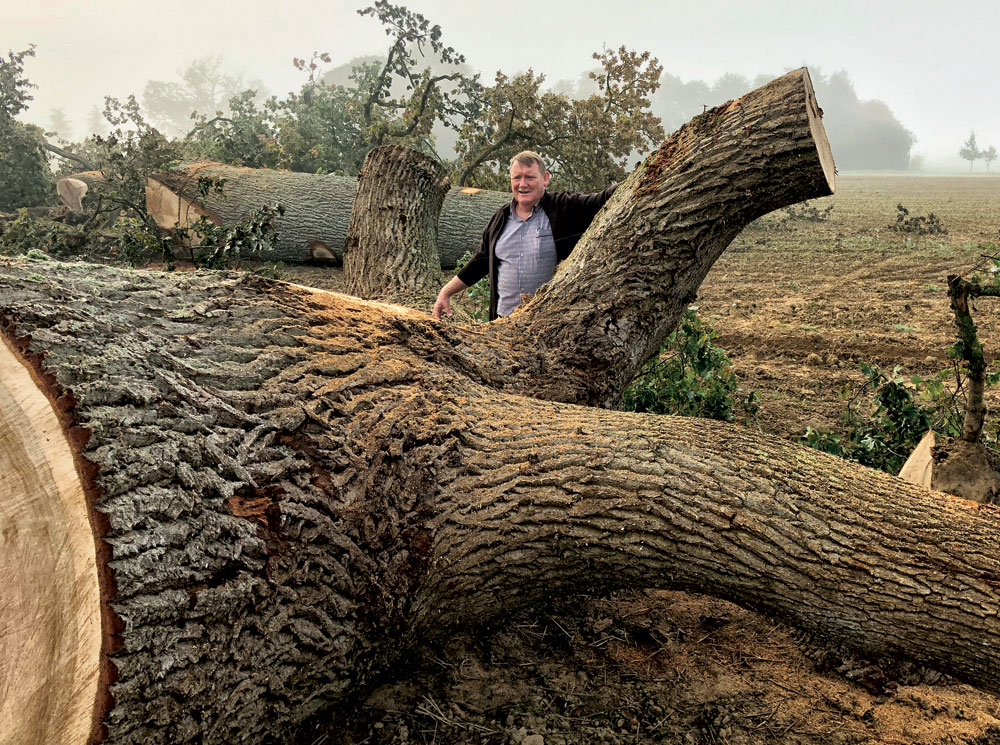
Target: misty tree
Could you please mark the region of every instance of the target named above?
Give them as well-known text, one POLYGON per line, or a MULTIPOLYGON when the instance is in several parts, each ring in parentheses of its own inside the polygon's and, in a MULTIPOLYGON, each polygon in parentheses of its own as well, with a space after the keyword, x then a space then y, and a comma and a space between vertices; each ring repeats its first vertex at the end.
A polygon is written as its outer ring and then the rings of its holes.
POLYGON ((50 132, 55 135, 60 139, 67 141, 71 139, 72 127, 67 117, 63 108, 55 108, 50 113, 49 119, 50 123, 50 132))
POLYGON ((53 194, 53 183, 44 147, 45 142, 43 130, 37 126, 17 121, 16 117, 28 108, 33 97, 29 91, 35 87, 24 74, 24 59, 35 56, 34 45, 20 52, 10 51, 6 57, 0 55, 0 211, 11 211, 17 208, 42 204, 53 194))
POLYGON ((86 130, 88 135, 104 135, 109 129, 108 123, 104 118, 101 110, 97 105, 93 105, 90 110, 87 117, 86 130))
POLYGON ((565 94, 543 90, 544 76, 531 70, 511 78, 501 72, 496 73, 495 85, 479 90, 470 116, 462 127, 456 149, 459 154, 458 184, 506 189, 506 163, 520 150, 535 149, 544 155, 552 173, 554 186, 579 190, 597 190, 623 178, 628 170, 628 157, 647 151, 665 135, 661 122, 650 110, 650 97, 659 85, 662 68, 649 52, 638 53, 623 47, 592 55, 602 66, 587 75, 597 91, 586 98, 574 99, 565 94))
POLYGON ((981 156, 986 165, 987 174, 990 170, 990 165, 997 157, 997 150, 995 146, 992 145, 984 151, 982 151, 981 156))
POLYGON ((150 80, 143 89, 142 104, 147 117, 158 129, 171 136, 187 133, 192 127, 191 120, 195 112, 220 116, 227 112, 230 99, 246 90, 262 91, 263 87, 260 81, 244 82, 242 75, 226 72, 223 58, 217 55, 198 58, 179 72, 179 81, 150 80))
MULTIPOLYGON (((713 100, 726 101, 737 98, 752 87, 751 83, 745 76, 733 73, 726 73, 721 76, 712 84, 711 89, 713 100)), ((770 80, 772 76, 763 76, 770 80)))
POLYGON ((984 154, 979 150, 974 131, 971 131, 968 139, 963 144, 958 153, 962 159, 970 161, 970 172, 972 171, 975 160, 980 159, 984 154))

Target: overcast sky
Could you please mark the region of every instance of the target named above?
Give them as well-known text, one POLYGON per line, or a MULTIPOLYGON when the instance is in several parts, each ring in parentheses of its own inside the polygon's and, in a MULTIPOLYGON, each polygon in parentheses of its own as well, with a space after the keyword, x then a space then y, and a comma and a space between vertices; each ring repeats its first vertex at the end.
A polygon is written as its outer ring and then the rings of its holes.
MULTIPOLYGON (((777 75, 802 64, 828 72, 846 69, 861 99, 881 98, 918 138, 914 150, 933 161, 953 160, 958 167, 957 149, 973 129, 981 146, 1000 142, 1000 3, 983 0, 835 0, 827 3, 808 0, 636 0, 552 0, 534 3, 484 2, 480 0, 411 0, 402 3, 443 27, 444 41, 458 50, 488 80, 498 68, 510 73, 529 68, 546 73, 550 82, 576 78, 593 64, 589 54, 606 46, 652 51, 666 70, 686 80, 698 78, 710 81, 727 72, 777 75)), ((36 44, 36 57, 27 61, 26 76, 38 86, 31 109, 21 118, 48 126, 52 109, 64 108, 77 137, 83 135, 88 112, 107 95, 140 97, 147 79, 171 80, 195 58, 221 53, 227 70, 262 80, 271 93, 283 95, 301 85, 304 76, 292 67, 292 58, 328 51, 337 65, 359 55, 385 52, 387 40, 377 20, 356 14, 365 0, 295 0, 291 2, 180 0, 158 3, 117 0, 0 0, 0 55, 36 44)))

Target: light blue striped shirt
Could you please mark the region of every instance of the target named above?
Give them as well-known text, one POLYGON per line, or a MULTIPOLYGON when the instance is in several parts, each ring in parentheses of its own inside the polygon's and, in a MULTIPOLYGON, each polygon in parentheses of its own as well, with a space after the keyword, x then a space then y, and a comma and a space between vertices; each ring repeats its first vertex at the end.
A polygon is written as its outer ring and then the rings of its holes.
POLYGON ((557 262, 554 239, 549 219, 545 212, 536 204, 531 215, 525 220, 517 216, 515 206, 512 204, 510 217, 496 242, 495 255, 498 262, 498 316, 508 316, 521 302, 521 295, 534 293, 553 276, 557 262))

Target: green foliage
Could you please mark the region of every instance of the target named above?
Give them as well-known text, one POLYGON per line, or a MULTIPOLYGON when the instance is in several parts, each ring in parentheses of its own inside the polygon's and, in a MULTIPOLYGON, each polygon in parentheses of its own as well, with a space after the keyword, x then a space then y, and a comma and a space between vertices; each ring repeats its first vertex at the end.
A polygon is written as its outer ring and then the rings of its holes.
POLYGON ((934 213, 930 213, 926 216, 909 216, 909 210, 901 204, 897 204, 897 211, 896 222, 888 228, 897 232, 909 233, 921 235, 936 234, 946 234, 947 230, 943 226, 938 218, 934 213))
POLYGON ((152 228, 153 222, 146 211, 145 192, 148 175, 167 168, 182 158, 182 153, 178 145, 170 142, 157 130, 148 124, 134 96, 130 96, 124 103, 113 97, 106 97, 104 116, 113 128, 106 136, 94 135, 91 139, 92 147, 88 155, 104 178, 103 183, 96 185, 97 213, 106 212, 116 216, 122 210, 146 222, 152 228))
POLYGON ((275 114, 279 104, 273 96, 262 104, 258 104, 256 91, 246 90, 229 99, 229 113, 227 117, 192 114, 195 124, 184 141, 185 153, 193 159, 209 160, 252 168, 277 168, 280 160, 275 114))
POLYGON ((624 178, 629 169, 628 159, 636 152, 644 152, 665 137, 659 118, 650 112, 650 95, 657 89, 662 68, 648 52, 638 53, 622 48, 592 55, 602 66, 588 75, 598 92, 579 98, 542 89, 545 77, 530 70, 510 78, 498 70, 493 86, 470 88, 469 116, 462 124, 456 149, 460 156, 457 183, 504 190, 508 188, 507 165, 514 154, 528 148, 542 153, 553 176, 552 187, 594 192, 624 178))
MULTIPOLYGON (((471 314, 476 322, 487 322, 489 319, 489 285, 488 278, 484 277, 466 290, 466 296, 472 305, 471 314)), ((460 268, 468 263, 473 256, 473 251, 466 251, 459 260, 457 264, 460 268)))
POLYGON ((173 259, 173 239, 158 229, 151 229, 147 223, 135 217, 120 215, 115 223, 114 228, 117 238, 111 252, 112 256, 134 267, 146 266, 153 260, 159 259, 170 263, 173 259))
POLYGON ((227 268, 233 262, 242 259, 252 259, 269 250, 277 239, 276 221, 285 211, 281 205, 264 205, 252 211, 244 221, 230 226, 218 226, 204 217, 188 228, 177 228, 176 238, 181 241, 190 240, 193 245, 188 246, 191 261, 198 267, 217 269, 227 268))
MULTIPOLYGON (((945 383, 956 371, 950 368, 928 378, 915 375, 906 379, 898 365, 888 374, 875 365, 862 364, 861 369, 866 381, 854 395, 846 387, 841 396, 851 399, 844 413, 844 429, 838 432, 808 428, 801 440, 808 446, 895 474, 929 428, 950 438, 961 434, 964 414, 953 392, 945 383), (854 405, 865 391, 873 391, 871 413, 866 416, 859 413, 854 405)), ((1000 376, 996 374, 988 376, 987 385, 995 385, 1000 376)))
POLYGON ((25 208, 19 208, 14 219, 0 223, 0 255, 28 255, 34 252, 42 252, 55 255, 65 254, 80 243, 80 235, 62 223, 36 218, 25 208))
POLYGON ((16 121, 15 117, 27 108, 32 97, 28 92, 33 86, 24 75, 24 59, 34 55, 34 47, 20 52, 9 52, 7 57, 0 56, 0 211, 11 211, 19 208, 43 204, 54 198, 54 185, 44 148, 44 133, 39 127, 16 121))
MULTIPOLYGON (((181 246, 187 253, 186 259, 199 268, 218 269, 228 268, 241 259, 252 259, 269 250, 277 238, 275 222, 285 211, 280 205, 265 206, 253 211, 244 222, 229 226, 217 226, 205 216, 189 227, 177 227, 173 237, 150 227, 148 223, 131 216, 120 216, 114 226, 116 238, 112 256, 133 266, 144 266, 153 261, 162 261, 171 265, 177 257, 177 251, 181 246)), ((260 270, 266 274, 278 273, 277 265, 260 270)))
MULTIPOLYGON (((275 221, 285 212, 281 205, 270 206, 265 205, 253 211, 245 221, 229 226, 217 226, 205 216, 189 227, 177 227, 172 237, 136 217, 120 216, 115 224, 116 242, 111 255, 133 266, 144 266, 153 261, 162 261, 171 266, 177 257, 177 250, 182 247, 187 253, 186 259, 199 268, 218 269, 229 268, 240 259, 252 259, 269 250, 277 238, 275 221)), ((278 273, 277 265, 260 270, 266 274, 278 273)))
POLYGON ((712 343, 717 336, 712 328, 700 320, 696 313, 697 307, 692 305, 685 312, 680 326, 669 336, 658 354, 646 364, 624 394, 624 410, 711 418, 726 421, 734 421, 739 413, 742 420, 752 419, 758 411, 758 398, 754 392, 744 395, 725 351, 712 343))

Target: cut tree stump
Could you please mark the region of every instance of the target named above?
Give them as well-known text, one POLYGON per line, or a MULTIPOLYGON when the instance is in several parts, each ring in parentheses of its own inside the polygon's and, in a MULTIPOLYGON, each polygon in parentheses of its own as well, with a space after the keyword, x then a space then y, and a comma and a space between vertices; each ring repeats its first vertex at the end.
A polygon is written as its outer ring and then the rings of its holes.
POLYGON ((624 587, 678 588, 716 595, 869 652, 905 655, 993 691, 1000 689, 1000 521, 997 509, 948 497, 804 447, 720 422, 605 410, 681 315, 712 263, 743 226, 770 210, 832 192, 833 167, 807 73, 801 69, 695 119, 673 135, 625 181, 549 284, 510 317, 483 325, 445 324, 416 311, 240 274, 139 272, 78 263, 0 262, 0 326, 14 371, 0 378, 6 478, 26 485, 2 494, 5 579, 25 600, 0 604, 0 681, 47 694, 0 703, 0 743, 28 732, 44 743, 287 743, 312 717, 343 714, 417 645, 567 593, 601 593, 624 587), (69 637, 40 643, 61 666, 31 670, 14 651, 42 629, 66 629, 69 637), (41 421, 46 399, 65 437, 41 421))
POLYGON ((994 502, 1000 492, 1000 474, 993 467, 982 444, 978 442, 969 442, 960 438, 950 439, 936 438, 934 431, 928 431, 903 465, 899 477, 917 485, 944 492, 980 503, 994 502))

